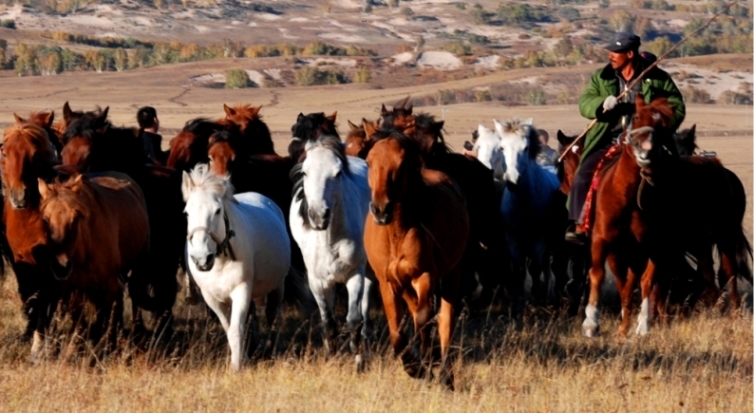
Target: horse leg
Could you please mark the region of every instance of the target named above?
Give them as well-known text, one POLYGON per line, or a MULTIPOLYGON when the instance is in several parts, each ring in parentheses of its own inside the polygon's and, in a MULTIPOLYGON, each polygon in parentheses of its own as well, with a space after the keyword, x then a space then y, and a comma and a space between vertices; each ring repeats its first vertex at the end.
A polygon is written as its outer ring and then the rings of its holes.
POLYGON ((366 284, 363 270, 353 274, 347 281, 346 285, 348 292, 348 301, 347 328, 349 329, 351 337, 351 351, 356 353, 356 361, 357 371, 362 371, 364 367, 364 362, 361 349, 361 337, 359 328, 364 322, 362 311, 362 301, 367 300, 364 288, 366 284))
POLYGON ((270 332, 268 342, 264 353, 269 355, 273 354, 277 345, 279 337, 279 327, 276 322, 278 321, 282 302, 284 296, 283 292, 283 288, 282 286, 267 294, 267 303, 265 309, 265 314, 268 326, 270 332))
POLYGON ((715 278, 714 265, 712 255, 712 246, 708 246, 707 248, 703 248, 701 253, 697 256, 697 273, 701 273, 705 285, 701 297, 701 301, 707 306, 715 305, 714 304, 720 296, 720 291, 715 283, 715 278))
POLYGON ((732 310, 737 310, 740 306, 740 299, 737 288, 737 269, 735 264, 736 260, 735 255, 735 250, 727 245, 717 245, 721 249, 720 254, 720 268, 727 278, 726 288, 729 288, 730 300, 730 306, 731 314, 735 316, 736 312, 732 310))
POLYGON ((379 283, 380 293, 383 303, 384 310, 388 325, 390 335, 390 339, 395 355, 400 355, 404 350, 407 344, 405 338, 401 332, 401 320, 404 314, 404 310, 403 303, 396 299, 398 294, 402 294, 402 290, 394 290, 392 285, 383 278, 385 277, 380 277, 381 281, 379 283))
POLYGON ((616 284, 616 288, 619 294, 621 305, 621 322, 619 326, 618 334, 622 336, 626 336, 630 327, 630 321, 632 316, 633 306, 633 293, 636 282, 636 274, 630 266, 626 265, 625 261, 621 259, 616 253, 610 253, 607 257, 608 263, 614 274, 616 284))
POLYGON ((333 317, 332 312, 334 301, 334 288, 325 281, 326 277, 321 277, 316 274, 309 274, 308 279, 311 290, 319 309, 322 324, 325 349, 328 354, 334 354, 337 350, 337 345, 336 341, 337 335, 337 325, 333 317))
POLYGON ((369 356, 370 337, 372 329, 372 324, 369 317, 370 301, 370 294, 373 282, 368 276, 364 276, 364 283, 361 302, 362 326, 361 333, 363 341, 362 345, 363 357, 364 361, 368 360, 369 356))
POLYGON ((215 314, 219 320, 224 331, 227 333, 230 326, 230 316, 231 306, 224 302, 217 301, 211 297, 205 297, 205 301, 207 305, 215 314))
MULTIPOLYGON (((404 353, 404 369, 411 377, 418 378, 424 377, 427 371, 422 364, 426 356, 431 358, 431 342, 430 333, 426 327, 431 318, 432 314, 431 301, 433 293, 431 275, 426 272, 416 277, 412 277, 411 285, 413 291, 409 290, 403 290, 403 297, 413 317, 414 325, 414 334, 420 338, 420 357, 418 361, 411 359, 409 353, 404 353)), ((428 364, 431 366, 431 359, 428 364)))
POLYGON ((450 345, 456 321, 455 312, 455 308, 458 302, 458 288, 460 273, 459 269, 454 269, 443 281, 441 295, 441 304, 438 322, 439 335, 441 348, 441 374, 446 385, 450 390, 454 390, 454 376, 452 370, 453 359, 450 356, 450 345))
POLYGON ((230 297, 232 301, 231 307, 230 322, 227 332, 227 336, 231 352, 231 368, 236 371, 240 371, 245 354, 243 351, 243 343, 245 336, 246 322, 251 299, 251 285, 244 283, 231 290, 230 297))
POLYGON ((608 245, 604 238, 595 236, 592 242, 592 265, 589 272, 590 288, 589 300, 585 310, 586 316, 582 326, 582 332, 587 337, 596 337, 600 332, 598 307, 600 299, 601 288, 604 281, 605 273, 605 269, 604 265, 608 251, 608 245))
POLYGON ((655 281, 656 265, 654 261, 650 259, 647 264, 646 268, 641 278, 641 292, 642 298, 636 334, 641 335, 645 335, 649 333, 650 325, 651 321, 650 300, 655 281))

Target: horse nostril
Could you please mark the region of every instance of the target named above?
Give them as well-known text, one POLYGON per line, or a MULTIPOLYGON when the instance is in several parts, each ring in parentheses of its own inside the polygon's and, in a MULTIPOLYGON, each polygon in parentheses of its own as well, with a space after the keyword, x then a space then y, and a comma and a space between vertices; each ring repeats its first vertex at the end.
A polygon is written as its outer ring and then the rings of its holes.
POLYGON ((373 215, 377 215, 381 212, 377 206, 374 203, 370 203, 370 211, 373 215))
POLYGON ((324 221, 328 220, 330 218, 330 214, 331 212, 330 208, 325 208, 325 210, 322 217, 324 221))

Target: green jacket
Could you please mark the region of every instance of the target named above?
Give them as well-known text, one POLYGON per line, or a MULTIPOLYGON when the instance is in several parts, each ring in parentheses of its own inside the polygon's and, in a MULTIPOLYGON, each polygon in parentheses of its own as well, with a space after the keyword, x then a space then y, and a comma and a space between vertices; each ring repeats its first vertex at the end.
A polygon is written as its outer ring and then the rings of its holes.
MULTIPOLYGON (((685 118, 685 105, 680 92, 668 73, 655 66, 651 71, 646 74, 641 82, 641 92, 647 104, 658 97, 666 97, 675 110, 675 115, 671 122, 670 129, 675 131, 685 118)), ((595 119, 605 99, 611 95, 616 96, 620 94, 620 84, 614 69, 609 65, 599 70, 593 75, 585 92, 579 98, 579 109, 582 116, 588 119, 595 119)), ((603 139, 609 139, 609 123, 600 121, 591 128, 585 137, 584 148, 581 158, 582 161, 598 147, 606 145, 603 139)), ((643 72, 649 64, 644 59, 638 58, 635 69, 637 74, 643 72)))

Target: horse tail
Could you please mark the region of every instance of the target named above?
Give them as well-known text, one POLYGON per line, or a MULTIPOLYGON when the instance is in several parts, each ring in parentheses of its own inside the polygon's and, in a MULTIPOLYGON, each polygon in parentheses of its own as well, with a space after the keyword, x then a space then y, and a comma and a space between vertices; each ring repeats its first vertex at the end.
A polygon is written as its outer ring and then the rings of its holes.
POLYGON ((742 229, 736 233, 736 239, 734 240, 735 250, 735 263, 738 270, 738 275, 747 280, 750 284, 754 284, 752 281, 752 257, 753 251, 750 243, 743 230, 742 229))
POLYGON ((752 265, 753 253, 752 246, 747 237, 741 224, 744 218, 746 207, 746 194, 743 184, 736 174, 727 168, 723 168, 729 182, 731 194, 731 204, 733 208, 731 216, 736 222, 731 223, 733 229, 730 233, 730 240, 731 246, 735 254, 735 264, 737 269, 738 275, 752 283, 752 265))
POLYGON ((291 266, 284 282, 284 295, 285 301, 291 304, 297 304, 301 313, 304 317, 308 317, 312 312, 316 310, 316 302, 309 286, 306 274, 292 266, 291 266))

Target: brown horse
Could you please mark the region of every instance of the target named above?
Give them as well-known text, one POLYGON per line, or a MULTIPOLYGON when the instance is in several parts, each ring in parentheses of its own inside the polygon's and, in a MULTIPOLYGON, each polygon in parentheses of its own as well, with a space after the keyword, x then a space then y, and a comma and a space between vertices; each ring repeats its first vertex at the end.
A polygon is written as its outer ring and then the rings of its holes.
MULTIPOLYGON (((624 135, 623 147, 615 164, 604 171, 597 192, 594 226, 592 238, 592 268, 590 272, 591 289, 584 329, 586 335, 596 334, 599 330, 597 306, 600 288, 604 277, 604 263, 606 259, 614 272, 622 303, 623 317, 619 332, 624 335, 628 330, 632 305, 631 296, 637 280, 637 276, 641 276, 642 305, 637 333, 646 334, 649 328, 650 310, 656 308, 663 316, 665 300, 673 282, 672 274, 686 267, 684 255, 688 253, 697 259, 699 270, 706 281, 706 294, 715 294, 712 266, 712 248, 716 244, 721 256, 721 266, 734 290, 736 273, 750 277, 751 249, 741 227, 745 206, 745 195, 739 179, 726 171, 718 161, 699 157, 676 157, 669 155, 665 147, 674 144, 671 131, 667 127, 674 111, 665 98, 659 98, 647 105, 638 97, 631 127, 624 135)), ((737 292, 731 291, 731 302, 735 307, 738 303, 737 292)))
POLYGON ((367 158, 369 169, 368 179, 372 194, 370 209, 372 218, 367 218, 364 237, 368 260, 377 277, 389 326, 391 343, 396 354, 401 354, 405 370, 411 376, 417 378, 427 375, 428 370, 422 363, 423 357, 430 355, 431 343, 427 324, 433 316, 432 302, 435 294, 439 295, 441 304, 438 322, 443 368, 447 385, 453 388, 453 378, 447 359, 454 326, 456 306, 460 298, 461 259, 465 251, 469 230, 469 218, 462 193, 450 178, 441 172, 422 169, 420 153, 414 141, 399 132, 391 132, 375 144, 367 158), (415 333, 421 337, 421 355, 418 360, 410 350, 405 352, 407 343, 400 330, 400 325, 406 304, 414 320, 415 333))
POLYGON ((88 112, 68 125, 65 135, 66 146, 63 151, 64 163, 75 165, 79 170, 87 172, 99 172, 114 171, 124 173, 136 182, 143 192, 148 211, 150 231, 149 273, 142 273, 140 277, 131 277, 128 286, 131 297, 141 309, 151 312, 160 320, 157 328, 167 327, 177 292, 176 272, 184 250, 186 221, 183 213, 184 205, 181 190, 181 177, 175 170, 147 164, 148 160, 145 156, 135 128, 116 128, 106 119, 107 113, 107 109, 100 112, 88 112))
MULTIPOLYGON (((583 151, 583 147, 579 145, 575 145, 566 152, 564 153, 561 152, 562 159, 559 165, 559 178, 561 181, 560 191, 566 195, 570 193, 570 190, 575 174, 580 162, 580 158, 583 151)), ((570 137, 564 134, 561 130, 557 130, 557 137, 561 150, 568 148, 575 138, 575 136, 570 137)))
POLYGON ((34 124, 44 129, 47 134, 50 141, 58 155, 62 152, 62 140, 60 139, 62 136, 54 123, 54 111, 48 112, 34 112, 29 115, 28 120, 21 117, 14 113, 14 117, 17 124, 30 123, 34 124))
POLYGON ((256 155, 268 154, 272 155, 276 154, 270 132, 268 127, 261 119, 259 113, 262 107, 261 105, 256 107, 249 105, 238 105, 234 107, 224 106, 224 110, 226 114, 225 122, 230 125, 234 125, 238 127, 240 133, 245 139, 239 141, 236 148, 237 153, 242 157, 256 155))
POLYGON ((346 155, 353 156, 365 159, 374 142, 372 138, 379 128, 379 122, 371 122, 365 119, 362 119, 362 125, 356 125, 349 121, 349 131, 345 141, 345 147, 346 155))
POLYGON ((53 307, 57 300, 57 288, 46 264, 47 250, 47 233, 39 211, 40 199, 37 182, 37 178, 50 179, 54 176, 53 165, 55 161, 54 149, 47 134, 42 128, 30 123, 16 123, 5 130, 0 161, 3 187, 3 253, 8 260, 17 279, 19 293, 23 306, 23 314, 29 319, 25 333, 29 339, 33 335, 38 340, 49 324, 53 307))
POLYGON ((136 272, 143 270, 149 247, 149 227, 146 207, 141 190, 127 175, 115 173, 108 173, 89 178, 79 175, 62 183, 58 182, 51 184, 39 179, 38 188, 42 201, 40 208, 45 224, 49 231, 50 265, 54 277, 60 281, 60 292, 64 302, 74 314, 73 320, 79 320, 84 301, 92 303, 96 310, 96 320, 89 328, 90 338, 95 345, 100 342, 112 313, 113 322, 109 342, 113 344, 118 329, 122 323, 123 301, 121 281, 125 281, 129 270, 136 272))
POLYGON ((170 150, 166 166, 170 168, 182 171, 189 171, 194 168, 197 164, 210 162, 207 151, 210 136, 216 132, 227 129, 228 125, 223 121, 216 122, 203 118, 197 118, 187 122, 183 128, 170 142, 170 150))

